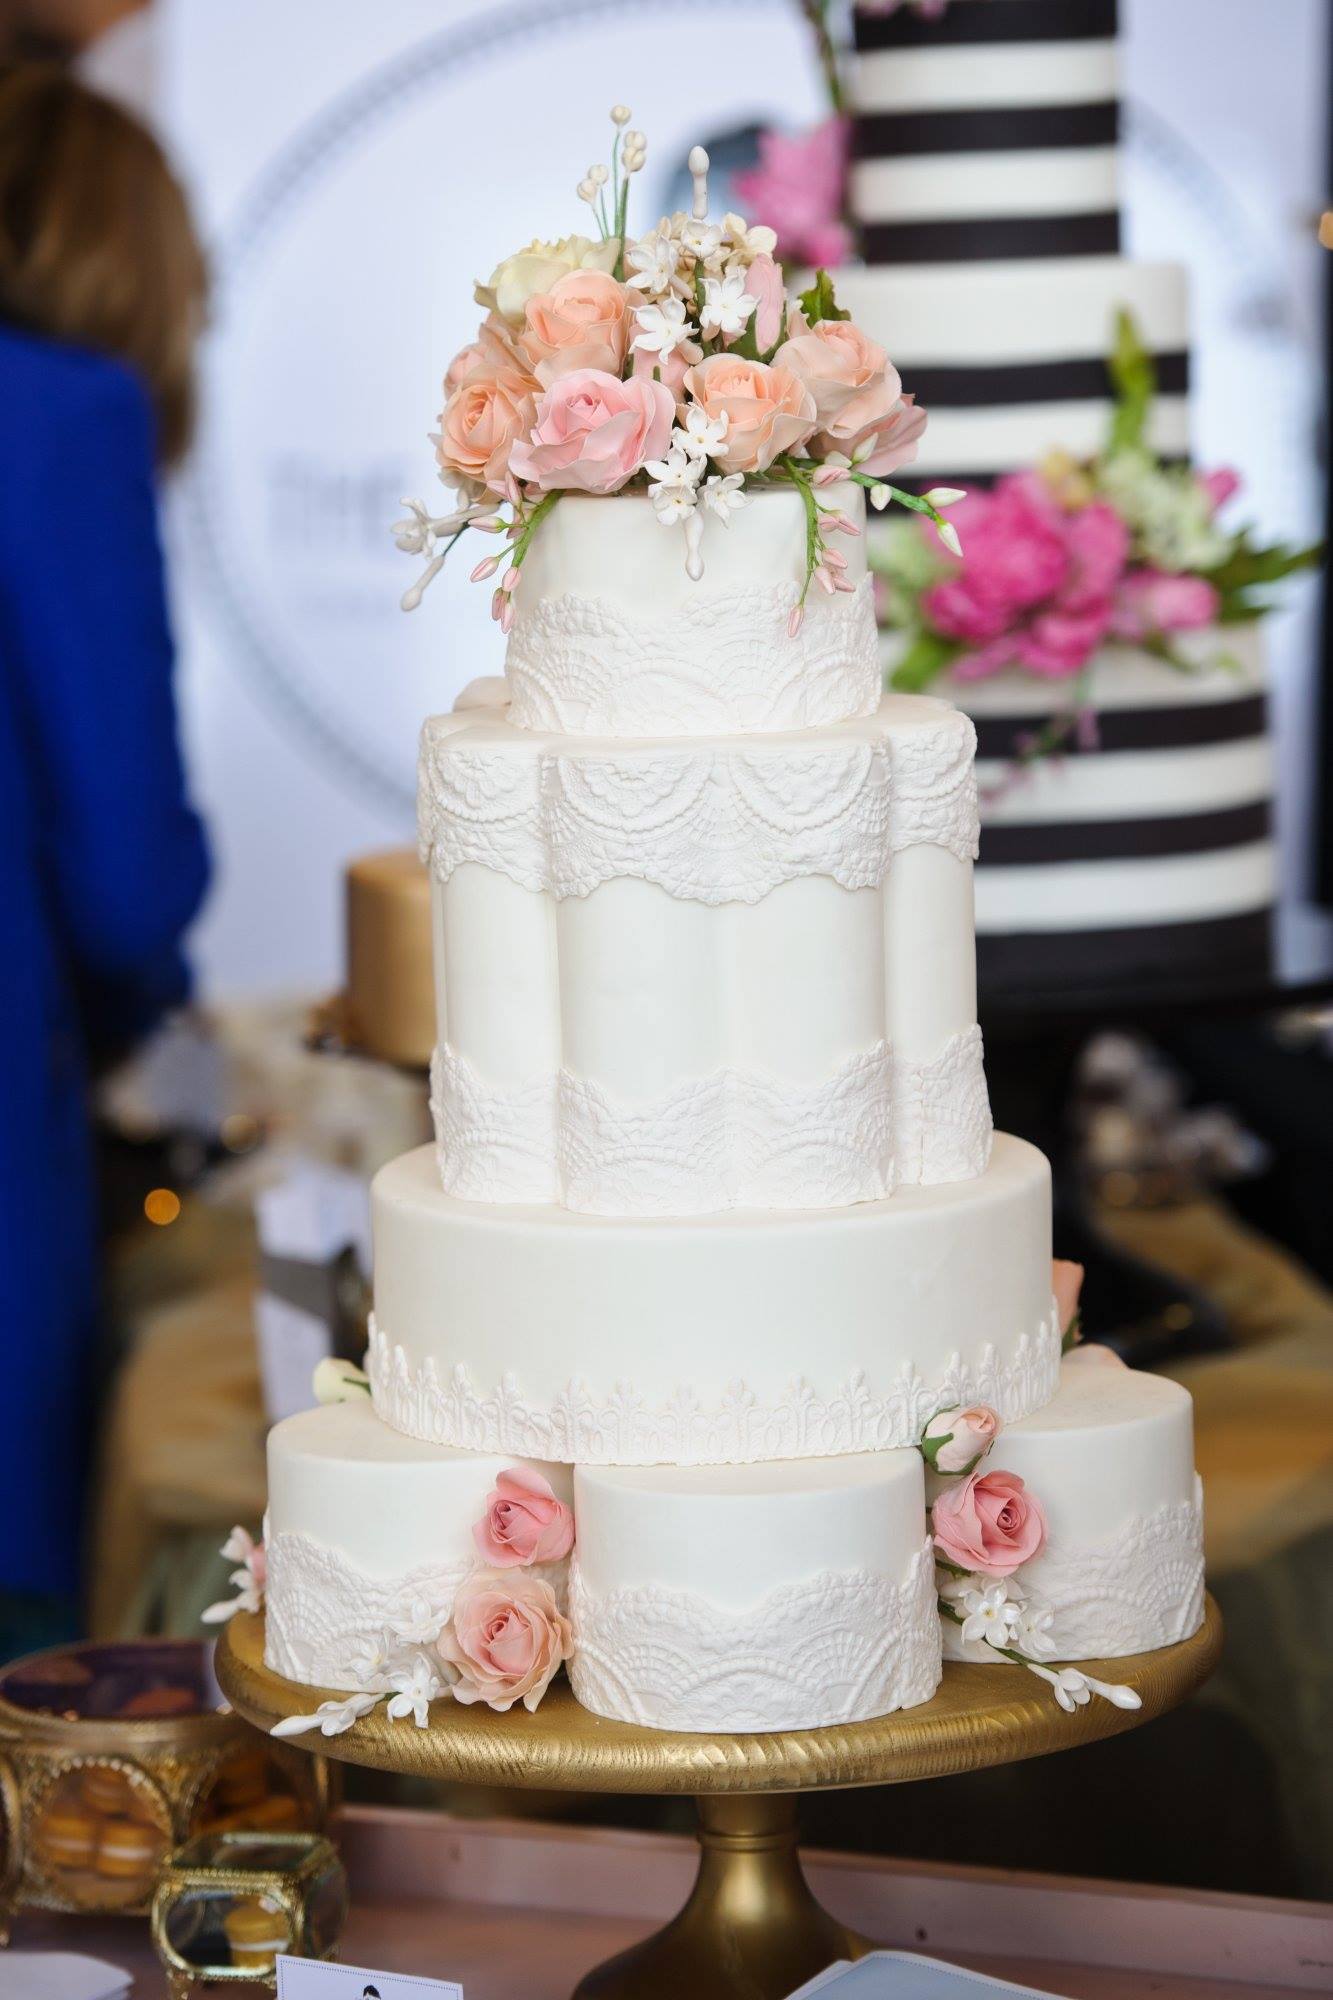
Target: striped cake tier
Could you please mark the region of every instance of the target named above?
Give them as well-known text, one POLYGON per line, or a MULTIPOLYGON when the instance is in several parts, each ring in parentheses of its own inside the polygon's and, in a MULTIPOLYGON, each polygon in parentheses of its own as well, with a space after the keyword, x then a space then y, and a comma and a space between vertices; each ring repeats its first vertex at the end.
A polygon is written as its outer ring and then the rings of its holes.
POLYGON ((857 8, 851 82, 853 147, 850 192, 866 268, 839 273, 839 295, 846 307, 890 351, 907 387, 932 414, 916 472, 926 480, 976 487, 1058 448, 1087 456, 1103 443, 1111 406, 1106 356, 1118 308, 1132 310, 1158 366, 1153 442, 1165 457, 1188 453, 1189 328, 1184 273, 1175 265, 1141 263, 1120 256, 1118 62, 1115 0, 953 0, 937 20, 903 7, 888 15, 857 8))

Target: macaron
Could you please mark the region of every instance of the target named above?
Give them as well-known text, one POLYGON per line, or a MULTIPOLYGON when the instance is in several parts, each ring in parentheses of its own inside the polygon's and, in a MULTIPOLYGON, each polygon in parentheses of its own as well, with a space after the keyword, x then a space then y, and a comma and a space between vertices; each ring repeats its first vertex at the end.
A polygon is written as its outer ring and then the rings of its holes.
POLYGON ((41 1816, 36 1829, 36 1847, 41 1858, 50 1869, 63 1873, 78 1872, 92 1867, 98 1844, 99 1824, 95 1816, 76 1806, 52 1805, 41 1816))
POLYGON ((289 1949, 291 1938, 288 1920, 281 1908, 264 1897, 244 1897, 237 1901, 223 1919, 223 1928, 228 1938, 233 1966, 257 1969, 269 1969, 276 1955, 289 1949))
POLYGON ((164 1837, 160 1830, 129 1819, 108 1819, 102 1823, 96 1854, 96 1870, 104 1877, 121 1882, 136 1882, 148 1879, 155 1870, 164 1846, 164 1837))

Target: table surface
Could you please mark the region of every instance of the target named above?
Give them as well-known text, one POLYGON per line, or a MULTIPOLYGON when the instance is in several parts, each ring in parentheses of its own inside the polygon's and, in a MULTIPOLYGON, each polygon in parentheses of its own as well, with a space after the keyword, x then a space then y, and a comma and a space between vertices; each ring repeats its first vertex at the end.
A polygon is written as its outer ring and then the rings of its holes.
MULTIPOLYGON (((684 1899, 694 1867, 693 1843, 680 1838, 514 1821, 469 1821, 386 1808, 355 1808, 345 1814, 339 1836, 352 1878, 354 1907, 340 1955, 346 1964, 461 1980, 468 2000, 565 2000, 585 1970, 654 1929, 684 1899)), ((1037 1986, 1068 2000, 1289 2000, 1293 1992, 1327 1992, 1333 1975, 1333 1912, 1317 1906, 854 1857, 807 1855, 807 1869, 817 1894, 837 1915, 892 1944, 1037 1986)), ((80 1919, 29 1912, 15 1923, 14 1948, 76 1950, 105 1958, 132 1974, 135 2000, 160 2000, 166 1988, 141 1920, 80 1919)), ((263 1989, 245 1983, 225 1990, 247 1997, 263 1989)))

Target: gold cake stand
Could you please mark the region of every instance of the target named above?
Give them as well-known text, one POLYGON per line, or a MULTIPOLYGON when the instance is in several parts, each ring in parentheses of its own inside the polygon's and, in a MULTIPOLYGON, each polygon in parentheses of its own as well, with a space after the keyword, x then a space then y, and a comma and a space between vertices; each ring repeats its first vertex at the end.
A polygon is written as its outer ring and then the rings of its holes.
MULTIPOLYGON (((997 1766, 1100 1740, 1150 1721, 1184 1700, 1213 1670, 1221 1648, 1221 1616, 1209 1597, 1203 1626, 1190 1640, 1167 1649, 1087 1666, 1097 1677, 1130 1685, 1142 1698, 1139 1710, 1123 1710, 1098 1697, 1069 1715, 1058 1706, 1049 1685, 1015 1667, 946 1664, 942 1686, 927 1704, 876 1720, 808 1731, 726 1735, 679 1734, 600 1719, 579 1705, 564 1682, 554 1685, 535 1714, 438 1702, 425 1730, 374 1711, 341 1736, 308 1738, 321 1754, 353 1764, 435 1779, 543 1789, 693 1796, 698 1813, 701 1856, 697 1881, 683 1910, 664 1929, 588 1974, 574 2000, 780 2000, 831 1962, 873 1948, 820 1907, 805 1881, 797 1846, 796 1801, 802 1791, 905 1782, 997 1766)), ((217 1653, 217 1676, 234 1707, 259 1729, 312 1709, 326 1694, 282 1679, 263 1665, 263 1618, 240 1613, 227 1625, 217 1653)))

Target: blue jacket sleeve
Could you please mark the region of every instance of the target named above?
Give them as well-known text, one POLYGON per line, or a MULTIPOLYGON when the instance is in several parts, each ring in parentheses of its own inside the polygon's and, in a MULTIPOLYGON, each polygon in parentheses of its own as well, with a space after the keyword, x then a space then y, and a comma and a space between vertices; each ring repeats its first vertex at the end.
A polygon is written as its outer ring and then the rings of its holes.
POLYGON ((17 667, 49 894, 75 972, 94 987, 120 988, 123 1001, 142 983, 146 1014, 184 989, 181 936, 201 902, 209 873, 203 830, 187 799, 172 687, 173 655, 157 521, 152 416, 138 381, 117 365, 81 356, 61 372, 57 390, 17 428, 19 467, 11 466, 0 486, 5 519, 0 537, 0 607, 17 667))

